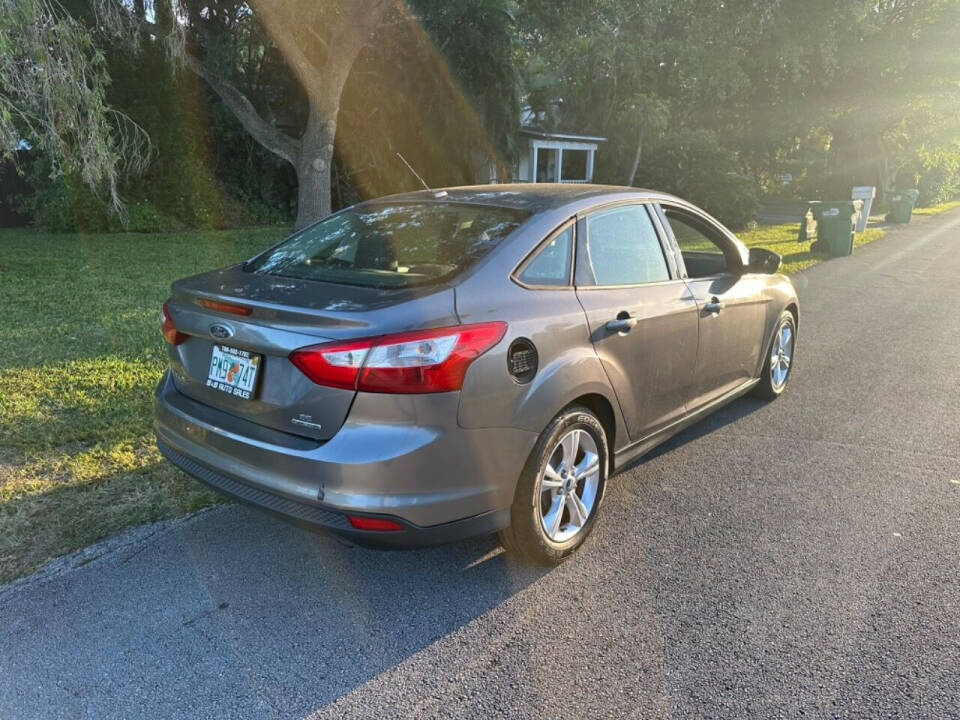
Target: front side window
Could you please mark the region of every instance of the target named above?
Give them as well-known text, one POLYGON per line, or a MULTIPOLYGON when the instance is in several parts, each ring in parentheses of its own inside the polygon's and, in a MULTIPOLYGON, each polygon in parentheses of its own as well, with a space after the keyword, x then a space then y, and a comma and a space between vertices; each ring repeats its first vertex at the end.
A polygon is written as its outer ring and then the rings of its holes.
POLYGON ((697 218, 674 208, 664 207, 663 209, 682 255, 689 278, 705 277, 726 272, 728 268, 728 261, 719 242, 697 218))
POLYGON ((541 248, 534 257, 519 274, 518 279, 525 284, 536 286, 565 286, 569 284, 570 276, 570 267, 574 232, 572 224, 556 235, 541 248))
POLYGON ((658 235, 645 207, 641 205, 629 205, 595 213, 587 217, 587 277, 578 279, 578 285, 632 285, 664 281, 671 278, 658 235))
POLYGON ((304 229, 246 264, 245 271, 310 280, 374 287, 396 288, 430 284, 455 276, 485 255, 524 221, 530 213, 516 209, 457 203, 409 203, 405 204, 372 204, 348 209, 304 229))

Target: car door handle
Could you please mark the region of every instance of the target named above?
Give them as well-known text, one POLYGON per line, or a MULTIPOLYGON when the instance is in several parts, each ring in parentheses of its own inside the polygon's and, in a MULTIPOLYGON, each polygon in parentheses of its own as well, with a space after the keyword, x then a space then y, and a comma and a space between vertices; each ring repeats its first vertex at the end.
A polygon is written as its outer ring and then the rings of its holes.
POLYGON ((605 324, 605 328, 609 331, 614 332, 629 332, 638 322, 636 318, 632 317, 626 317, 622 318, 618 317, 617 319, 609 321, 605 324))
POLYGON ((724 307, 724 303, 720 301, 717 297, 714 297, 702 307, 705 313, 719 313, 724 307))

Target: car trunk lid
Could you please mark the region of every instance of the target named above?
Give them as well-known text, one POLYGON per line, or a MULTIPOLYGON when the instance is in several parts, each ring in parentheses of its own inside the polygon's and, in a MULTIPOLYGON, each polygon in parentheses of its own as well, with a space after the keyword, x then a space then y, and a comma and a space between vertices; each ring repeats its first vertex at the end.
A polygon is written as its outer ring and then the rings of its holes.
POLYGON ((457 324, 452 288, 442 286, 399 289, 366 288, 248 273, 240 265, 180 280, 174 286, 168 308, 177 330, 187 337, 181 344, 169 347, 170 363, 176 386, 181 393, 202 403, 271 428, 319 440, 329 439, 338 431, 348 413, 356 391, 313 384, 288 358, 292 350, 327 341, 365 337, 425 327, 457 324), (215 345, 226 348, 227 357, 233 350, 259 357, 255 383, 249 398, 231 394, 208 382, 215 345), (249 314, 229 312, 235 307, 249 314))

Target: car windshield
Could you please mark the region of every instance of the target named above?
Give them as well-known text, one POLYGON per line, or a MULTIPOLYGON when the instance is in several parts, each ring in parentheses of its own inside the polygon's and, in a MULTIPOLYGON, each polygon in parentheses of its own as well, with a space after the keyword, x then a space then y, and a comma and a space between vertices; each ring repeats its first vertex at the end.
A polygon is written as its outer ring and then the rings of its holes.
POLYGON ((372 204, 348 209, 306 228, 247 263, 246 271, 311 280, 374 287, 407 287, 438 282, 456 275, 487 253, 526 219, 529 213, 515 209, 456 203, 409 203, 405 204, 372 204))

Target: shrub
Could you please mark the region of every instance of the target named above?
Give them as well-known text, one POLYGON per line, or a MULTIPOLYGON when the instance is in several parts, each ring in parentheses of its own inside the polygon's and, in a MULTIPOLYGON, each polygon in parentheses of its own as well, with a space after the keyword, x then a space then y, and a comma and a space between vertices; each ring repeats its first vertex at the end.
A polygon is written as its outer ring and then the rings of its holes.
POLYGON ((111 215, 110 220, 110 230, 115 231, 120 231, 144 233, 174 231, 182 228, 182 224, 172 217, 161 211, 149 201, 145 200, 139 202, 131 203, 126 206, 123 216, 111 215))
POLYGON ((671 192, 698 205, 734 230, 745 227, 753 220, 760 201, 760 189, 756 178, 745 169, 736 152, 725 147, 713 131, 679 131, 668 137, 655 148, 651 148, 642 164, 639 184, 671 192))
POLYGON ((960 191, 960 160, 954 159, 937 163, 922 169, 918 184, 919 196, 918 205, 924 207, 944 203, 954 198, 960 191))
POLYGON ((896 185, 897 189, 915 188, 919 191, 918 206, 925 207, 940 204, 951 200, 960 193, 960 143, 953 146, 932 151, 926 150, 919 151, 914 160, 898 173, 896 185))
POLYGON ((99 198, 79 179, 60 176, 55 178, 43 177, 40 182, 32 181, 35 190, 32 195, 21 197, 17 207, 32 220, 33 224, 45 230, 56 232, 102 232, 108 229, 109 222, 105 202, 99 198))

